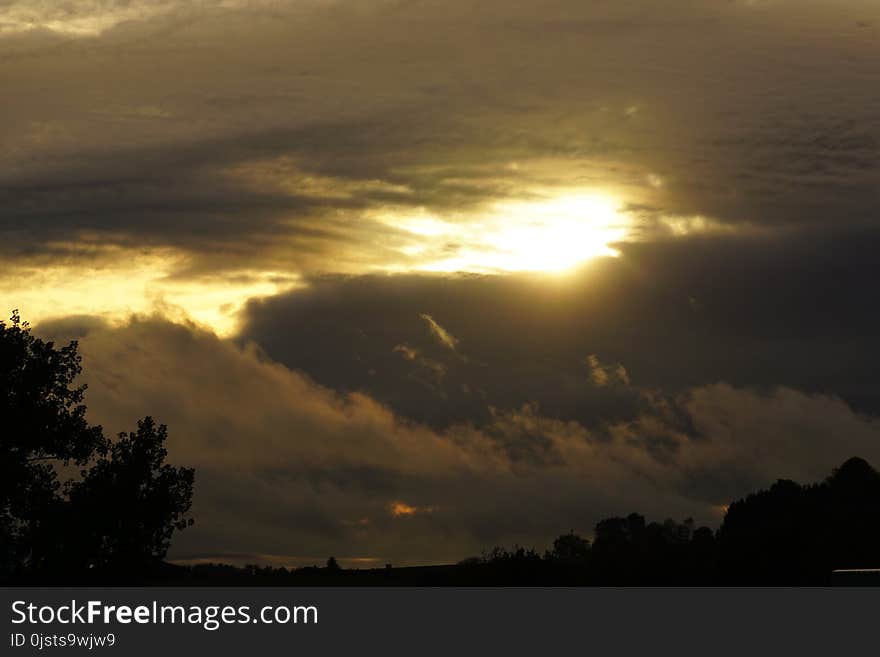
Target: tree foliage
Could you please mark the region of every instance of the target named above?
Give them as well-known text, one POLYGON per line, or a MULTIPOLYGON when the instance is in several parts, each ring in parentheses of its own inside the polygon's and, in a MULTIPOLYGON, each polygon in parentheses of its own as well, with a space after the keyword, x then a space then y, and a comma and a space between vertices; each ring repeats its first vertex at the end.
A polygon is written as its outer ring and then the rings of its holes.
POLYGON ((165 465, 167 430, 148 417, 138 423, 137 432, 120 434, 115 442, 105 438, 101 427, 90 425, 86 419, 85 385, 74 385, 82 369, 76 341, 62 347, 36 337, 15 311, 9 324, 0 321, 0 577, 23 573, 66 572, 99 568, 143 568, 148 562, 164 557, 173 532, 193 522, 184 517, 191 504, 194 470, 165 465), (61 482, 60 473, 68 473, 78 465, 80 477, 61 482))
POLYGON ((802 583, 819 581, 834 569, 859 568, 876 568, 880 562, 880 474, 861 458, 852 457, 820 483, 804 485, 788 480, 780 480, 770 487, 731 504, 718 534, 723 567, 732 579, 744 582, 802 583))
POLYGON ((561 535, 554 540, 552 551, 547 555, 553 558, 568 562, 583 562, 589 557, 590 541, 571 531, 567 534, 561 535))

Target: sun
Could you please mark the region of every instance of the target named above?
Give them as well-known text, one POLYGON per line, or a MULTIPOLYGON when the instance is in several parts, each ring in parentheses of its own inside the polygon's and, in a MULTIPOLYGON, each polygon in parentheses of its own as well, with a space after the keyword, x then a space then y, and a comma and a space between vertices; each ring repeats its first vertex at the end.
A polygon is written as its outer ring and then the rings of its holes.
POLYGON ((408 267, 396 268, 440 272, 500 273, 507 272, 564 272, 596 257, 619 255, 612 245, 626 236, 627 221, 616 201, 606 196, 584 193, 561 195, 537 200, 496 202, 486 212, 474 215, 443 218, 421 214, 416 216, 396 217, 387 222, 406 231, 410 239, 400 250, 412 261, 408 267))
POLYGON ((498 205, 500 223, 497 231, 487 237, 494 250, 493 260, 498 268, 510 271, 536 271, 555 272, 564 271, 595 257, 619 255, 610 245, 624 237, 623 221, 614 202, 604 197, 583 195, 564 197, 533 203, 524 202, 498 205))

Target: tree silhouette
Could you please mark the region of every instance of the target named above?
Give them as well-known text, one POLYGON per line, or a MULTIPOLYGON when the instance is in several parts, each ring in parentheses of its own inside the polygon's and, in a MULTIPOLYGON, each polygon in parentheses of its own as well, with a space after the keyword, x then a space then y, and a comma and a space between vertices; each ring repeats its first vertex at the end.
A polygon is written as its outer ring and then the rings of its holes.
POLYGON ((89 569, 121 568, 138 569, 166 554, 172 532, 192 523, 183 517, 191 503, 194 471, 164 464, 166 429, 147 418, 138 423, 137 433, 121 434, 115 442, 105 439, 101 426, 92 426, 85 420, 84 385, 73 385, 82 368, 76 341, 58 349, 53 342, 37 339, 15 311, 9 324, 0 321, 0 522, 0 578, 16 574, 62 572, 68 575, 89 569), (80 477, 63 483, 59 479, 59 467, 80 465, 80 477))
POLYGON ((0 575, 8 574, 18 565, 30 559, 33 533, 57 504, 60 485, 55 465, 84 465, 96 455, 105 454, 108 447, 100 426, 90 426, 85 419, 85 407, 82 402, 86 386, 72 387, 81 370, 76 341, 57 350, 52 342, 45 342, 34 337, 27 323, 14 310, 10 325, 0 321, 0 451, 0 536, 0 575))
POLYGON ((780 480, 772 486, 731 504, 718 534, 723 568, 731 581, 793 584, 823 581, 833 569, 876 567, 880 561, 880 474, 861 458, 854 457, 846 461, 821 483, 803 486, 789 480, 780 480))
POLYGON ((567 534, 561 535, 554 540, 552 552, 548 553, 550 557, 563 561, 570 562, 576 562, 585 561, 589 555, 590 549, 590 541, 571 531, 567 534))
POLYGON ((164 463, 167 453, 164 446, 168 431, 164 425, 157 426, 151 417, 139 421, 137 431, 129 434, 122 433, 110 447, 109 456, 101 457, 85 474, 82 480, 69 484, 70 519, 80 534, 81 555, 85 558, 74 566, 118 570, 141 569, 166 556, 173 530, 181 530, 193 523, 193 519, 184 517, 191 504, 194 470, 174 467, 164 463))
POLYGON ((824 548, 829 562, 833 568, 853 568, 876 567, 880 560, 880 474, 863 459, 853 456, 829 475, 820 490, 825 494, 820 506, 824 511, 822 519, 827 530, 823 535, 830 545, 824 548))

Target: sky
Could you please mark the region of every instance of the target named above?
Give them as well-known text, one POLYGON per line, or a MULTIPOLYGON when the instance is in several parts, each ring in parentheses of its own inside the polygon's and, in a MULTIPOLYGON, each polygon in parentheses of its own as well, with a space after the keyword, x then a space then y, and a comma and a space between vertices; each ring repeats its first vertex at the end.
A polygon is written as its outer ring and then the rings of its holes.
POLYGON ((569 529, 589 536, 598 519, 634 512, 718 526, 728 502, 783 477, 811 482, 854 454, 880 465, 880 310, 877 303, 880 173, 880 9, 874 0, 437 0, 0 0, 0 306, 17 310, 47 339, 80 341, 90 419, 115 434, 148 414, 169 426, 169 461, 196 468, 195 525, 175 538, 171 559, 294 566, 321 562, 332 554, 347 566, 452 562, 500 544, 543 548, 569 529))

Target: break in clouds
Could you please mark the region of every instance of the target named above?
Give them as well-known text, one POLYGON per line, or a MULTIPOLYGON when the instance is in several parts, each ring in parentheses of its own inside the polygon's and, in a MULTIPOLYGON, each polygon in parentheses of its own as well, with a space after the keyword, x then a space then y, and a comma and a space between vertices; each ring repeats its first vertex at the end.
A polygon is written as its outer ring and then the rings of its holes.
POLYGON ((782 476, 810 481, 854 453, 875 461, 880 393, 876 384, 878 317, 874 296, 880 156, 880 11, 868 0, 493 2, 304 1, 0 3, 0 259, 0 306, 19 309, 44 336, 81 339, 91 419, 117 432, 147 413, 170 425, 172 460, 196 467, 195 527, 176 539, 173 556, 310 563, 327 557, 421 562, 457 559, 501 542, 541 546, 569 527, 587 534, 598 518, 638 510, 651 516, 674 513, 715 524, 729 500, 782 476))

